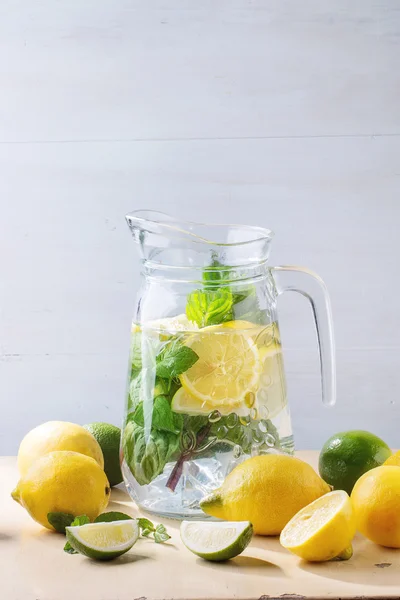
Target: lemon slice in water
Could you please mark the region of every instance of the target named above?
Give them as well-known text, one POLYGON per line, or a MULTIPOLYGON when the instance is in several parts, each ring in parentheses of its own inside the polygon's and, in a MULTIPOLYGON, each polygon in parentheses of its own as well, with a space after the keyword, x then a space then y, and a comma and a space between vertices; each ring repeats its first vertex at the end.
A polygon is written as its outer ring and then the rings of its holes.
POLYGON ((256 391, 261 371, 261 363, 257 347, 251 338, 236 330, 216 329, 210 331, 204 330, 191 336, 184 343, 189 347, 200 357, 193 366, 180 376, 181 384, 187 392, 201 402, 205 402, 213 409, 239 407, 244 401, 247 393, 256 391))

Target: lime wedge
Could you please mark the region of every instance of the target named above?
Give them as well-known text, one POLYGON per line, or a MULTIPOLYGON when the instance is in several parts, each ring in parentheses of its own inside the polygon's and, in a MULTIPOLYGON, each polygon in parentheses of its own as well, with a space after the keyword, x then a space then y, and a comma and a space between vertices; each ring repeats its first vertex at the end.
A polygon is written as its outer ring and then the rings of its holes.
POLYGON ((95 523, 80 526, 66 527, 66 534, 67 539, 73 548, 78 552, 90 558, 97 560, 111 560, 127 552, 135 543, 139 536, 139 529, 137 521, 133 519, 119 521, 95 523))
POLYGON ((182 541, 189 550, 201 558, 212 561, 224 561, 232 558, 242 553, 251 541, 253 530, 252 524, 248 521, 230 522, 203 522, 183 521, 180 528, 180 533, 182 541))

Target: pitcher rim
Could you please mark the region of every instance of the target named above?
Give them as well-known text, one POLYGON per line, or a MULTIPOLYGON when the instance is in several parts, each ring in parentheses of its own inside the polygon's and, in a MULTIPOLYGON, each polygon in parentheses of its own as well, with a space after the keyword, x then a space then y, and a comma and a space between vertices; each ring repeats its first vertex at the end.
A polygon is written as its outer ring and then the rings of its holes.
POLYGON ((192 242, 206 244, 211 246, 232 247, 242 246, 262 241, 270 241, 274 236, 274 232, 270 229, 257 226, 237 224, 238 223, 219 223, 215 222, 209 223, 181 219, 177 219, 161 211, 143 209, 139 209, 127 213, 125 217, 129 225, 133 226, 136 222, 142 231, 159 235, 163 235, 162 231, 157 231, 157 228, 165 228, 178 233, 183 234, 189 238, 192 242), (239 230, 243 230, 260 234, 247 240, 235 242, 223 242, 213 241, 188 230, 177 226, 177 225, 188 226, 200 226, 214 228, 222 227, 239 230), (149 223, 154 224, 156 228, 147 228, 140 225, 142 223, 149 223), (168 218, 164 221, 156 218, 150 218, 150 215, 156 217, 157 215, 168 218))

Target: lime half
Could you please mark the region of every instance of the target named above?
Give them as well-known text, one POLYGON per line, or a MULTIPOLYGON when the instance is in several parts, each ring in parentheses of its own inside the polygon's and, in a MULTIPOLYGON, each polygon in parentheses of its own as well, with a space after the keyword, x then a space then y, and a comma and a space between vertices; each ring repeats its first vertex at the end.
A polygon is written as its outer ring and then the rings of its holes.
POLYGON ((232 558, 242 553, 251 541, 253 530, 253 526, 249 521, 229 522, 203 522, 183 521, 180 530, 181 539, 184 544, 191 552, 204 559, 212 561, 224 561, 232 558))
POLYGON ((136 520, 125 520, 121 521, 94 523, 80 526, 66 527, 66 535, 67 539, 73 548, 78 552, 90 558, 97 560, 111 560, 127 552, 135 543, 139 536, 139 528, 136 520))

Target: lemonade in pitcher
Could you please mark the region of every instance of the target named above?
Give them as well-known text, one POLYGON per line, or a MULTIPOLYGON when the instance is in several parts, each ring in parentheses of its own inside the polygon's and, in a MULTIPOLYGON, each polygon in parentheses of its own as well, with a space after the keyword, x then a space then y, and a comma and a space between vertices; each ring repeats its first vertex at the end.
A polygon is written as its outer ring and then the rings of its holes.
MULTIPOLYGON (((198 505, 201 499, 220 485, 233 468, 248 457, 269 452, 293 453, 294 448, 276 307, 278 295, 286 289, 302 290, 284 284, 285 275, 305 277, 321 285, 318 279, 305 270, 290 268, 272 269, 267 263, 271 231, 237 226, 221 228, 228 238, 219 243, 204 237, 204 226, 177 222, 169 217, 140 212, 127 216, 132 233, 142 249, 142 287, 132 328, 127 393, 121 451, 123 476, 129 493, 142 509, 162 515, 178 518, 205 517, 198 505)), ((319 326, 319 340, 323 337, 321 324, 328 322, 328 331, 323 339, 330 340, 330 321, 329 306, 313 298, 314 315, 319 326)), ((329 361, 322 361, 324 399, 328 404, 331 399, 329 361)))

